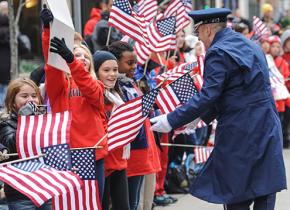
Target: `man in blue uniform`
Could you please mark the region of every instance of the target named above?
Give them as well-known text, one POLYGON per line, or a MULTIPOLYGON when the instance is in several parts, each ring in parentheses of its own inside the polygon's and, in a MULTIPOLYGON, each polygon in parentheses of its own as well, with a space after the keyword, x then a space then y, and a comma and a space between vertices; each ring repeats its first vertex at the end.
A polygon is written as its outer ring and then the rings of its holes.
POLYGON ((286 181, 285 170, 282 153, 282 135, 280 123, 272 95, 270 85, 266 59, 260 47, 240 34, 226 27, 226 16, 232 11, 222 8, 210 8, 212 9, 193 11, 188 14, 194 19, 199 38, 204 44, 207 50, 205 58, 204 84, 199 94, 195 96, 187 103, 167 115, 162 115, 152 119, 152 129, 159 132, 167 132, 180 127, 194 120, 199 117, 209 124, 213 119, 217 119, 218 123, 216 131, 215 147, 205 166, 191 187, 190 191, 192 195, 209 202, 224 204, 226 210, 249 210, 250 206, 254 201, 254 210, 274 210, 276 193, 286 188, 286 181))

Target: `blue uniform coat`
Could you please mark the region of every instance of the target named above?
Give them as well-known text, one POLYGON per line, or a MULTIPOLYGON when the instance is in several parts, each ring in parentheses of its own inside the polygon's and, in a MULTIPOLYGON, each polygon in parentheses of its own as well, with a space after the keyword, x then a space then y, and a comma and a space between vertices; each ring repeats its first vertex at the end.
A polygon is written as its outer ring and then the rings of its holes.
POLYGON ((180 127, 199 117, 209 124, 215 117, 218 121, 216 132, 215 147, 205 166, 191 187, 191 194, 208 202, 226 204, 235 203, 280 191, 286 188, 286 181, 285 170, 282 153, 282 136, 281 127, 271 91, 266 60, 262 51, 258 45, 230 29, 223 29, 217 33, 205 57, 205 64, 204 83, 199 95, 194 96, 189 102, 168 115, 168 120, 173 129, 180 127))

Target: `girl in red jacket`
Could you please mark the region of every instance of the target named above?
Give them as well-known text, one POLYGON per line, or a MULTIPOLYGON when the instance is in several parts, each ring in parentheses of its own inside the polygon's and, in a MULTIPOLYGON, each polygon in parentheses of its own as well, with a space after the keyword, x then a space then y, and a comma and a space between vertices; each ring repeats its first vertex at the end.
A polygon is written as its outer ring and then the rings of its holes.
MULTIPOLYGON (((76 45, 72 53, 67 47, 64 39, 61 40, 55 37, 51 39, 51 46, 50 51, 59 54, 67 63, 72 73, 68 74, 60 70, 53 67, 46 63, 45 68, 45 72, 46 78, 45 82, 47 94, 50 102, 53 113, 69 110, 72 114, 72 119, 70 131, 70 141, 69 143, 71 148, 82 148, 95 146, 97 142, 103 148, 96 151, 96 158, 97 176, 99 187, 99 195, 102 200, 104 185, 104 158, 107 154, 107 145, 105 135, 106 134, 104 126, 105 121, 104 108, 104 87, 102 83, 96 79, 94 71, 92 57, 89 51, 85 45, 76 45)), ((47 61, 50 35, 49 25, 53 18, 52 13, 46 8, 41 11, 41 17, 44 28, 42 38, 43 53, 44 55, 45 61, 47 61)))
MULTIPOLYGON (((127 157, 123 156, 125 148, 120 147, 113 150, 109 152, 108 156, 105 157, 105 191, 102 204, 102 210, 109 210, 110 205, 110 197, 113 210, 130 210, 129 203, 128 184, 126 171, 127 165, 127 157)), ((100 80, 103 82, 106 89, 105 92, 105 104, 106 122, 107 124, 113 110, 118 106, 124 103, 120 96, 119 97, 119 92, 116 88, 116 84, 118 75, 118 66, 116 57, 112 53, 105 51, 96 51, 93 56, 95 71, 98 78, 100 80)))

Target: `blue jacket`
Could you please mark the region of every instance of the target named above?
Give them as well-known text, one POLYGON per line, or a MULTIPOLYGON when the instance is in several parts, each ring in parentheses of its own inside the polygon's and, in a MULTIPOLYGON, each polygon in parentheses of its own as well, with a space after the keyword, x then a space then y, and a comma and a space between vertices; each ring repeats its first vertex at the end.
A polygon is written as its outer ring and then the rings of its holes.
POLYGON ((205 166, 191 187, 191 194, 208 202, 226 204, 235 203, 280 191, 286 188, 286 181, 285 170, 282 153, 282 134, 281 127, 271 91, 266 60, 262 51, 258 45, 228 28, 218 32, 206 54, 205 63, 204 83, 199 95, 194 96, 189 102, 168 115, 168 121, 174 129, 186 124, 200 116, 207 124, 216 118, 218 122, 216 132, 215 147, 205 166))

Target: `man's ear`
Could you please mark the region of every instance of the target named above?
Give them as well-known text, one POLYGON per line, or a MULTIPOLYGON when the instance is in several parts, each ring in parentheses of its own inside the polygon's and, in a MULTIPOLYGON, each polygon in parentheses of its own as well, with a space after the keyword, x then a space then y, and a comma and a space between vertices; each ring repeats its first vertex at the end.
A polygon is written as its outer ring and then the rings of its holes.
POLYGON ((204 26, 205 28, 205 32, 208 37, 210 36, 212 32, 212 27, 211 29, 210 24, 206 24, 204 26))

